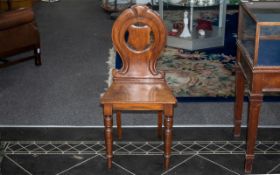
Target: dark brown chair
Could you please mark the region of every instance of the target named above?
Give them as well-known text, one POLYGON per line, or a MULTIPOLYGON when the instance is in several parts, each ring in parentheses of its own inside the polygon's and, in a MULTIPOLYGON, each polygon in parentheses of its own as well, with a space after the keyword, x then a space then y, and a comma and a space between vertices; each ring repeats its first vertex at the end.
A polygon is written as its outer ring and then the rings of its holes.
POLYGON ((113 118, 112 120, 113 111, 117 111, 117 116, 118 136, 121 137, 121 111, 158 111, 158 134, 161 135, 162 119, 162 113, 164 113, 164 145, 164 167, 168 169, 171 153, 173 118, 173 108, 176 102, 176 100, 168 86, 164 78, 164 73, 156 71, 156 64, 157 60, 165 46, 167 32, 164 24, 159 15, 147 7, 145 6, 137 6, 135 5, 123 12, 115 22, 112 31, 112 36, 114 47, 120 55, 122 59, 123 65, 121 69, 113 71, 113 83, 101 98, 101 103, 103 106, 105 133, 105 139, 108 168, 111 168, 113 155, 112 150, 113 138, 112 134, 113 118), (125 37, 128 33, 128 39, 125 37))
POLYGON ((38 30, 35 21, 34 14, 32 9, 17 9, 17 10, 6 12, 0 14, 0 68, 15 64, 27 60, 34 59, 36 65, 41 65, 40 43, 40 39, 38 30), (15 55, 27 51, 33 51, 35 54, 29 57, 20 58, 9 62, 9 56, 15 55))

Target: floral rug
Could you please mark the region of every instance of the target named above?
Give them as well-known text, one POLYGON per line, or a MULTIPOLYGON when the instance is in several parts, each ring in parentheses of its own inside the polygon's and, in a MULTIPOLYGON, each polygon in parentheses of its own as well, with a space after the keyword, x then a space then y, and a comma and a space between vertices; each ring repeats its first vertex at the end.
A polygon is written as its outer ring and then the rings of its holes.
MULTIPOLYGON (((158 60, 157 69, 160 71, 164 71, 166 75, 166 79, 175 96, 178 97, 233 97, 235 90, 235 80, 234 71, 235 57, 229 56, 222 54, 208 54, 204 52, 189 52, 182 49, 178 49, 167 47, 160 58, 158 60)), ((115 53, 112 48, 110 51, 110 58, 108 62, 109 68, 109 77, 107 81, 108 84, 111 84, 112 79, 111 75, 111 71, 115 66, 115 53)))
POLYGON ((235 80, 234 71, 235 57, 229 56, 222 54, 207 54, 204 52, 188 52, 181 49, 167 48, 158 61, 157 68, 165 72, 166 74, 166 79, 173 92, 176 97, 229 97, 234 96, 235 88, 235 80))

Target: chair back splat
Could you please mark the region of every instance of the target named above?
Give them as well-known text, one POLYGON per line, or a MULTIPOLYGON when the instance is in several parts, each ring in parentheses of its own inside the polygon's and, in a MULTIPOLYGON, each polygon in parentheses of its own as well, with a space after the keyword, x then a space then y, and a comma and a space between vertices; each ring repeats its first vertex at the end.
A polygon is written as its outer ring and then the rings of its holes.
POLYGON ((136 81, 164 81, 164 73, 156 71, 156 66, 157 60, 165 46, 166 42, 166 37, 167 31, 160 16, 147 7, 145 6, 134 6, 127 10, 122 13, 114 24, 112 31, 112 38, 115 49, 120 54, 123 64, 122 68, 119 70, 113 70, 113 76, 114 80, 123 80, 121 79, 136 81))

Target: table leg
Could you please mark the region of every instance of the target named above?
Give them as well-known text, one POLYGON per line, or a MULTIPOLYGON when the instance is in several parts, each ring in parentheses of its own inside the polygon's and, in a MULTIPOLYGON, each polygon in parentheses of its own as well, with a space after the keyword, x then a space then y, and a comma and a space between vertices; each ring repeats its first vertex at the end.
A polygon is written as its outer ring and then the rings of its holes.
POLYGON ((250 94, 249 101, 248 121, 247 142, 246 156, 245 165, 245 171, 246 173, 250 173, 252 170, 253 161, 254 157, 254 151, 257 134, 258 123, 259 119, 259 115, 261 104, 263 99, 263 95, 258 93, 254 94, 250 94))
POLYGON ((239 66, 237 64, 236 69, 236 78, 235 82, 236 86, 235 91, 236 89, 236 98, 235 102, 234 117, 234 135, 235 137, 239 137, 241 132, 242 113, 243 108, 244 94, 244 77, 242 72, 239 66))
POLYGON ((112 125, 113 127, 112 111, 112 107, 111 105, 107 105, 105 104, 103 108, 104 116, 104 122, 105 130, 104 128, 105 142, 106 150, 107 164, 108 168, 112 168, 112 159, 113 155, 112 151, 113 141, 113 132, 112 125))
POLYGON ((171 105, 165 105, 164 114, 165 115, 164 120, 164 154, 164 167, 166 171, 169 168, 171 153, 172 138, 173 120, 173 106, 171 105))

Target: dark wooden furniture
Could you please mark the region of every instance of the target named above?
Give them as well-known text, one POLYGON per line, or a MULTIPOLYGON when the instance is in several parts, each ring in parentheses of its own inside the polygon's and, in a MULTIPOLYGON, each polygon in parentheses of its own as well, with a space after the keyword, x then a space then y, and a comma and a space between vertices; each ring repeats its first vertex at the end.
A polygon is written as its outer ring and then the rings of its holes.
POLYGON ((124 11, 114 23, 112 31, 112 39, 115 48, 122 58, 123 65, 121 69, 113 71, 113 83, 101 98, 101 103, 103 106, 105 133, 106 152, 108 161, 108 168, 111 168, 112 164, 112 146, 113 142, 112 131, 113 120, 112 119, 113 111, 117 111, 117 122, 119 139, 121 136, 121 111, 158 111, 158 133, 160 136, 162 124, 161 121, 163 111, 164 115, 164 167, 168 169, 171 153, 173 117, 173 106, 175 105, 176 101, 164 78, 164 73, 156 71, 156 62, 165 45, 167 32, 163 22, 158 14, 145 6, 136 6, 136 5, 124 11), (128 39, 124 36, 128 33, 128 39))
POLYGON ((10 11, 0 14, 0 46, 1 44, 0 51, 0 68, 15 64, 27 60, 34 59, 36 65, 41 65, 40 42, 40 38, 37 26, 36 25, 34 15, 32 9, 19 9, 10 11), (10 61, 8 57, 17 54, 27 51, 33 51, 35 54, 29 57, 21 58, 11 61, 10 61))
POLYGON ((280 2, 249 2, 247 3, 242 3, 239 10, 239 19, 237 49, 236 85, 235 117, 235 121, 234 134, 236 137, 240 136, 240 130, 242 118, 242 111, 244 92, 244 85, 245 81, 249 84, 249 89, 248 123, 247 142, 245 168, 245 172, 248 173, 252 171, 255 144, 257 136, 257 132, 260 109, 263 98, 263 92, 267 92, 280 91, 280 22, 280 2))
POLYGON ((32 8, 33 2, 33 1, 37 1, 35 0, 0 0, 0 10, 14 10, 20 8, 32 8))

